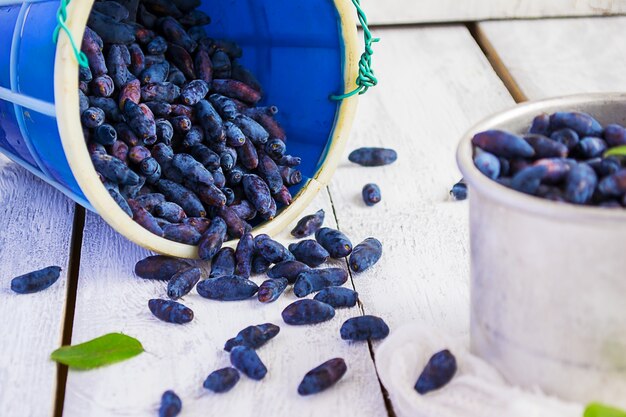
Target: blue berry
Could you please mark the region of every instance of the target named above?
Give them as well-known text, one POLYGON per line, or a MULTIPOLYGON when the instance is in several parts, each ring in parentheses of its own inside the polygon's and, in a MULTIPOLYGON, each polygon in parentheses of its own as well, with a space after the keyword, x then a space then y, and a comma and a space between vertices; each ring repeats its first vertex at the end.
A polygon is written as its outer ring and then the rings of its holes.
POLYGON ((457 366, 456 359, 452 353, 448 350, 443 350, 433 355, 428 362, 418 379, 414 388, 418 393, 423 395, 429 392, 440 389, 451 381, 457 370, 457 366))

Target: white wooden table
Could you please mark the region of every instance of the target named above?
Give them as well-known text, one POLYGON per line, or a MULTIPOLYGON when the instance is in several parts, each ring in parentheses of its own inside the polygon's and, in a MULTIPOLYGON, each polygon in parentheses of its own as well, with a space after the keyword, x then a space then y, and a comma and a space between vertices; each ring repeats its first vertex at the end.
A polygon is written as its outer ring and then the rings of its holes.
MULTIPOLYGON (((340 310, 333 321, 301 329, 284 325, 279 312, 296 297, 290 293, 269 306, 253 301, 234 303, 210 302, 192 294, 183 301, 196 312, 196 319, 187 326, 171 326, 153 319, 147 307, 147 299, 163 295, 164 283, 143 281, 133 276, 134 263, 149 253, 120 237, 109 226, 3 157, 0 161, 0 319, 0 417, 155 416, 162 391, 173 388, 184 400, 184 416, 393 416, 393 404, 378 380, 375 365, 377 344, 350 344, 340 340, 338 332, 344 319, 364 313, 382 316, 393 329, 408 321, 428 321, 454 335, 468 334, 468 255, 467 204, 448 201, 448 188, 460 178, 453 156, 458 137, 475 122, 518 101, 572 93, 626 90, 626 17, 598 17, 459 23, 452 22, 491 18, 620 13, 626 11, 624 1, 528 1, 503 9, 497 1, 473 0, 471 13, 435 0, 415 1, 425 6, 417 10, 409 0, 371 3, 374 23, 414 23, 400 27, 386 26, 374 30, 382 39, 373 58, 381 85, 363 97, 349 148, 380 145, 397 149, 400 160, 389 167, 369 169, 342 162, 330 186, 321 192, 308 211, 325 208, 328 226, 337 226, 356 242, 373 235, 384 243, 384 258, 373 268, 348 282, 360 293, 360 309, 340 310), (229 395, 213 395, 202 388, 202 381, 213 370, 229 364, 222 344, 245 326, 269 321, 281 325, 281 334, 259 352, 270 371, 261 383, 244 378, 229 395), (47 358, 60 344, 80 343, 109 332, 122 332, 140 339, 147 352, 131 360, 85 373, 60 367, 47 358), (350 369, 341 384, 319 395, 303 399, 295 390, 304 373, 328 358, 344 356, 350 369), (46 265, 63 265, 62 279, 47 291, 29 296, 12 295, 8 285, 12 277, 46 265), (383 191, 383 203, 368 209, 360 201, 361 186, 376 181, 383 191), (452 21, 439 25, 419 25, 414 22, 452 21)), ((289 242, 287 232, 280 239, 289 242)))

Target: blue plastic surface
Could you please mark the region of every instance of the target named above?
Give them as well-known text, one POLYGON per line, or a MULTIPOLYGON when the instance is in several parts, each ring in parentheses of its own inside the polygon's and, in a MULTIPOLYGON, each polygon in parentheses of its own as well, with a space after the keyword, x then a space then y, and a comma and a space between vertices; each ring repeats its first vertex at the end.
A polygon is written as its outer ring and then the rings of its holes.
MULTIPOLYGON (((302 157, 301 170, 305 179, 314 177, 324 160, 326 147, 331 137, 339 104, 328 99, 329 95, 343 92, 343 46, 340 31, 340 18, 332 0, 256 0, 231 0, 227 1, 206 1, 200 8, 212 17, 212 23, 205 28, 211 38, 235 40, 244 50, 244 57, 239 61, 256 75, 265 90, 261 105, 276 105, 279 109, 277 119, 285 129, 288 137, 287 146, 289 154, 302 157)), ((294 196, 304 184, 305 180, 301 185, 289 188, 294 196)))
MULTIPOLYGON (((206 27, 207 33, 214 38, 235 40, 245 50, 241 63, 256 75, 263 86, 265 94, 261 105, 277 105, 280 110, 277 118, 287 132, 289 154, 302 157, 303 163, 300 168, 304 178, 312 178, 323 162, 334 127, 339 104, 330 100, 329 95, 344 92, 343 47, 339 15, 332 0, 206 0, 200 8, 212 16, 212 24, 206 27)), ((22 5, 0 7, 0 86, 50 103, 54 101, 54 70, 55 46, 51 40, 56 21, 56 11, 60 1, 52 0, 22 5), (11 45, 19 45, 19 51, 13 51, 17 85, 12 85, 10 63, 11 45), (21 7, 24 19, 21 39, 14 39, 15 26, 21 7)), ((30 165, 30 169, 81 204, 90 208, 72 174, 64 154, 55 119, 31 109, 23 108, 2 100, 0 93, 0 150, 23 165, 30 165)), ((301 187, 297 185, 290 190, 295 195, 301 187)))

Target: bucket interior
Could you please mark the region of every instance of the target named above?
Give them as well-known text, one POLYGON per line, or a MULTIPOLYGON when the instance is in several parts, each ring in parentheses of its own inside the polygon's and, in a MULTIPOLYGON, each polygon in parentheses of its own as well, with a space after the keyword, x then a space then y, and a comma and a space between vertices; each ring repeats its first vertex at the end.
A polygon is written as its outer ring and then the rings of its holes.
POLYGON ((333 0, 244 0, 212 1, 204 0, 200 9, 212 17, 212 22, 205 27, 209 37, 235 41, 242 47, 244 54, 240 62, 256 76, 263 87, 264 98, 259 105, 277 105, 280 111, 276 118, 287 131, 287 154, 302 157, 302 164, 297 168, 302 171, 304 182, 289 189, 295 196, 308 178, 313 178, 322 165, 332 135, 339 104, 329 99, 329 95, 343 92, 344 85, 343 66, 343 49, 339 16, 333 0))
MULTIPOLYGON (((284 0, 258 0, 252 1, 234 0, 212 1, 204 0, 199 8, 213 19, 204 29, 211 38, 235 41, 243 50, 243 58, 237 60, 256 76, 263 88, 263 98, 259 105, 276 105, 279 109, 277 119, 287 133, 287 154, 303 158, 299 168, 304 180, 298 185, 289 188, 294 199, 290 206, 281 208, 273 220, 260 224, 251 223, 255 234, 265 233, 273 237, 290 225, 307 207, 324 184, 328 182, 343 152, 356 108, 357 96, 338 102, 330 99, 331 95, 350 91, 355 87, 353 78, 358 72, 356 55, 358 44, 353 4, 347 0, 303 0, 295 2, 284 0)), ((153 251, 172 256, 191 258, 197 257, 197 247, 180 243, 156 236, 128 217, 109 195, 93 168, 82 134, 80 120, 75 116, 78 111, 78 94, 75 85, 78 75, 78 66, 67 37, 61 36, 56 50, 54 91, 59 135, 65 155, 80 187, 89 201, 88 208, 98 213, 117 231, 129 239, 153 251)), ((73 18, 67 21, 69 29, 78 38, 82 37, 93 1, 82 2, 73 1, 67 10, 73 18)), ((232 239, 223 245, 233 247, 238 243, 232 239)))

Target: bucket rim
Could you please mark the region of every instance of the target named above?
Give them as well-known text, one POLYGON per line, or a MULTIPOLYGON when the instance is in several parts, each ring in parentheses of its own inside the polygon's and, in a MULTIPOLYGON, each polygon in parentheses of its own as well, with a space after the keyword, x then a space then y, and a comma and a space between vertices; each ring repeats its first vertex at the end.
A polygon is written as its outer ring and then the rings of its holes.
POLYGON ((560 203, 525 194, 511 189, 502 185, 486 176, 474 165, 472 139, 477 132, 498 128, 522 119, 532 118, 541 113, 546 113, 563 110, 585 111, 586 105, 622 105, 626 110, 626 93, 620 92, 593 93, 569 95, 522 103, 490 116, 481 121, 468 130, 462 137, 457 148, 456 158, 457 164, 467 183, 470 188, 470 198, 473 190, 505 207, 563 221, 590 222, 619 221, 623 223, 626 219, 626 209, 611 209, 594 206, 583 206, 567 203, 560 203))
MULTIPOLYGON (((63 34, 58 39, 54 69, 55 99, 58 127, 64 151, 71 170, 82 191, 97 214, 119 233, 131 241, 151 251, 173 257, 198 259, 198 247, 175 242, 153 234, 138 224, 119 207, 100 180, 91 160, 83 135, 80 119, 76 116, 79 112, 79 97, 77 93, 78 65, 68 37, 63 34)), ((338 107, 325 159, 320 168, 293 198, 292 204, 285 208, 272 220, 261 224, 253 229, 254 233, 275 236, 289 226, 310 204, 322 188, 328 184, 343 155, 356 112, 358 97, 354 96, 342 101, 338 107)), ((352 91, 356 86, 356 75, 358 71, 358 53, 359 49, 356 18, 350 0, 333 0, 339 17, 340 37, 342 41, 344 91, 352 91)), ((68 18, 66 23, 74 39, 82 39, 94 0, 72 1, 68 6, 68 18)), ((235 248, 239 240, 233 239, 223 243, 223 247, 235 248)))

